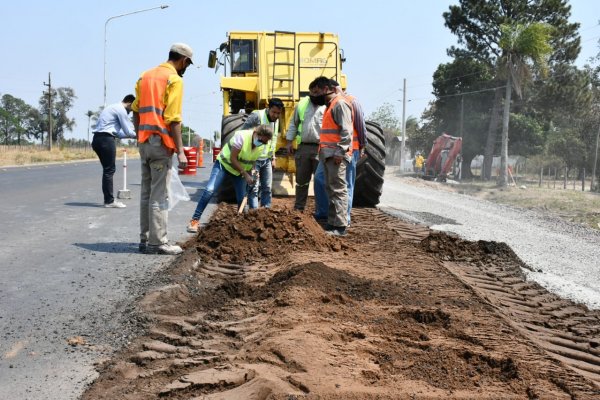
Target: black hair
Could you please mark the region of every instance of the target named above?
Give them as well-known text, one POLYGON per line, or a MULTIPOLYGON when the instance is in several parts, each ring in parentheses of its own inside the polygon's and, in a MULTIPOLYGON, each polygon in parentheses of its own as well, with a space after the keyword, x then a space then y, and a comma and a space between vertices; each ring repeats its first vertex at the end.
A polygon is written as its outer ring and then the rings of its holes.
POLYGON ((309 88, 311 88, 318 87, 319 89, 332 88, 333 88, 331 81, 331 79, 324 76, 320 76, 313 80, 309 86, 309 88))
POLYGON ((133 94, 129 94, 125 96, 122 101, 124 103, 133 103, 135 100, 135 96, 133 94))
POLYGON ((332 79, 330 79, 330 84, 331 82, 332 87, 339 87, 340 85, 336 80, 332 79))
POLYGON ((168 60, 171 61, 177 61, 187 56, 185 56, 176 52, 170 51, 169 50, 169 55, 168 60))
POLYGON ((269 108, 272 107, 284 108, 284 105, 281 99, 277 98, 273 98, 269 100, 268 106, 269 108))

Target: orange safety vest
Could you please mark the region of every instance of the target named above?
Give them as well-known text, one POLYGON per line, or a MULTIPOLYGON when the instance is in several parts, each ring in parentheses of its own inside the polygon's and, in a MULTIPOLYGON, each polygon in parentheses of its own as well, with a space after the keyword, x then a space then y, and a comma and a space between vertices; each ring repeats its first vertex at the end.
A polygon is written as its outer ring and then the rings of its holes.
POLYGON ((352 107, 352 102, 355 98, 355 97, 351 95, 347 95, 344 97, 348 100, 346 101, 351 105, 352 111, 353 131, 352 149, 355 150, 359 150, 359 147, 358 132, 355 126, 354 127, 355 115, 355 110, 353 106, 352 107))
MULTIPOLYGON (((341 140, 340 131, 341 133, 341 127, 334 121, 332 110, 338 101, 348 102, 343 95, 337 95, 331 102, 324 112, 320 133, 320 138, 319 149, 326 148, 337 148, 337 146, 341 140)), ((353 150, 352 143, 348 149, 347 153, 351 155, 353 150)))
POLYGON ((164 103, 164 96, 168 83, 169 77, 174 73, 171 69, 161 66, 155 68, 147 71, 141 76, 139 103, 138 109, 139 119, 139 137, 138 141, 142 143, 147 141, 150 135, 155 134, 159 134, 165 147, 176 150, 175 144, 170 132, 169 127, 164 123, 163 113, 166 106, 164 103))

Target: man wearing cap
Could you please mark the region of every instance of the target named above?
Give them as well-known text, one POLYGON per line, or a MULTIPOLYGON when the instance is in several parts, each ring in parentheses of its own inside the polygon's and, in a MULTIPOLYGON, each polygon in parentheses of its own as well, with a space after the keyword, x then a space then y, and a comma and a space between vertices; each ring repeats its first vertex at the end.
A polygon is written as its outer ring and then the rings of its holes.
POLYGON ((190 46, 182 43, 175 43, 170 48, 168 60, 158 66, 143 73, 136 83, 136 98, 132 106, 134 114, 134 124, 138 139, 142 173, 140 203, 140 252, 173 255, 182 253, 181 247, 169 244, 167 237, 168 202, 168 189, 173 153, 177 153, 180 168, 186 168, 187 160, 184 153, 181 134, 182 122, 183 75, 192 61, 193 52, 190 46))
POLYGON ((273 131, 273 136, 270 142, 264 148, 263 153, 256 162, 255 167, 259 175, 259 184, 254 186, 252 190, 248 195, 248 202, 249 208, 254 209, 258 208, 258 194, 260 190, 260 202, 262 207, 270 208, 272 201, 272 171, 279 129, 279 119, 284 107, 282 100, 278 98, 269 99, 268 108, 253 111, 245 122, 241 129, 244 130, 250 129, 260 125, 270 125, 273 131))
POLYGON ((109 208, 126 208, 125 204, 114 199, 113 188, 113 178, 116 168, 115 162, 116 156, 116 141, 119 139, 128 138, 135 139, 136 135, 133 125, 128 115, 131 110, 131 106, 136 97, 131 94, 127 94, 122 101, 105 107, 100 114, 93 132, 92 148, 98 156, 103 168, 102 183, 102 190, 104 198, 104 207, 109 208))

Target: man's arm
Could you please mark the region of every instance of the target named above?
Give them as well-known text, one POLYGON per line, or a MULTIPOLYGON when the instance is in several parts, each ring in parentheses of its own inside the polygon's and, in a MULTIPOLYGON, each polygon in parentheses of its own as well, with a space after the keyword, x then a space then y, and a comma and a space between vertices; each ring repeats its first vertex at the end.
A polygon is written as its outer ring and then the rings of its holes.
POLYGON ((136 138, 136 132, 134 131, 134 127, 125 110, 126 109, 119 109, 117 112, 119 123, 121 130, 124 134, 124 136, 121 135, 120 132, 117 132, 117 136, 120 138, 136 138))
POLYGON ((237 148, 232 146, 231 149, 231 164, 235 170, 239 171, 241 175, 246 181, 246 183, 250 185, 253 183, 253 179, 251 175, 246 171, 244 169, 238 160, 238 156, 241 150, 241 148, 237 148))
POLYGON ((139 123, 140 121, 138 112, 133 112, 133 121, 134 129, 136 136, 136 140, 139 140, 139 123))
POLYGON ((299 133, 298 132, 298 126, 300 123, 298 112, 298 106, 296 106, 291 120, 290 121, 286 134, 286 140, 287 144, 286 147, 288 154, 293 154, 293 143, 296 139, 296 137, 299 133))
POLYGON ((180 166, 185 167, 187 164, 187 159, 183 151, 182 135, 181 131, 182 127, 182 122, 172 122, 170 125, 170 129, 176 148, 176 152, 178 155, 178 159, 180 166))
POLYGON ((354 111, 353 127, 357 131, 359 144, 359 149, 363 149, 367 145, 367 141, 366 126, 362 107, 359 102, 355 99, 353 99, 352 104, 354 111))
POLYGON ((260 125, 260 119, 258 114, 253 112, 248 117, 240 129, 245 130, 253 128, 259 125, 260 125))
POLYGON ((332 116, 337 125, 340 126, 340 141, 338 144, 339 149, 336 152, 335 157, 343 157, 346 153, 351 145, 353 132, 352 117, 352 110, 350 105, 345 101, 339 100, 332 111, 332 116))

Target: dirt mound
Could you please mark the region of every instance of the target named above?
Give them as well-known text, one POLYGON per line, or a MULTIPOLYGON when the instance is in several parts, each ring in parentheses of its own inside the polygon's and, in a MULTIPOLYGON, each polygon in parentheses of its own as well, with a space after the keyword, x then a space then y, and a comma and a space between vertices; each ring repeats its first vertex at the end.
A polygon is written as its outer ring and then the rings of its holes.
POLYGON ((83 396, 84 400, 113 399, 144 400, 153 398, 184 399, 247 399, 251 400, 304 399, 597 399, 600 394, 596 336, 600 317, 554 301, 545 306, 546 294, 520 279, 517 257, 505 245, 487 242, 474 243, 413 227, 375 210, 353 211, 353 224, 346 238, 329 238, 310 217, 283 207, 239 215, 233 207, 221 208, 207 227, 187 245, 187 250, 168 271, 174 282, 147 295, 140 305, 154 318, 150 331, 101 368, 100 377, 83 396))
POLYGON ((226 262, 245 264, 263 260, 268 257, 273 262, 286 256, 291 252, 302 251, 313 251, 322 252, 330 250, 336 252, 350 249, 347 245, 335 238, 327 236, 321 227, 312 217, 298 211, 282 207, 274 207, 270 209, 261 208, 242 214, 238 214, 234 207, 220 207, 212 219, 210 224, 201 230, 196 239, 196 249, 201 257, 214 259, 226 262))
POLYGON ((464 261, 468 262, 481 261, 502 261, 512 263, 522 268, 530 269, 514 252, 506 243, 479 240, 474 242, 461 239, 456 236, 441 232, 431 232, 428 237, 421 241, 421 246, 427 251, 434 254, 440 259, 448 261, 464 261))

